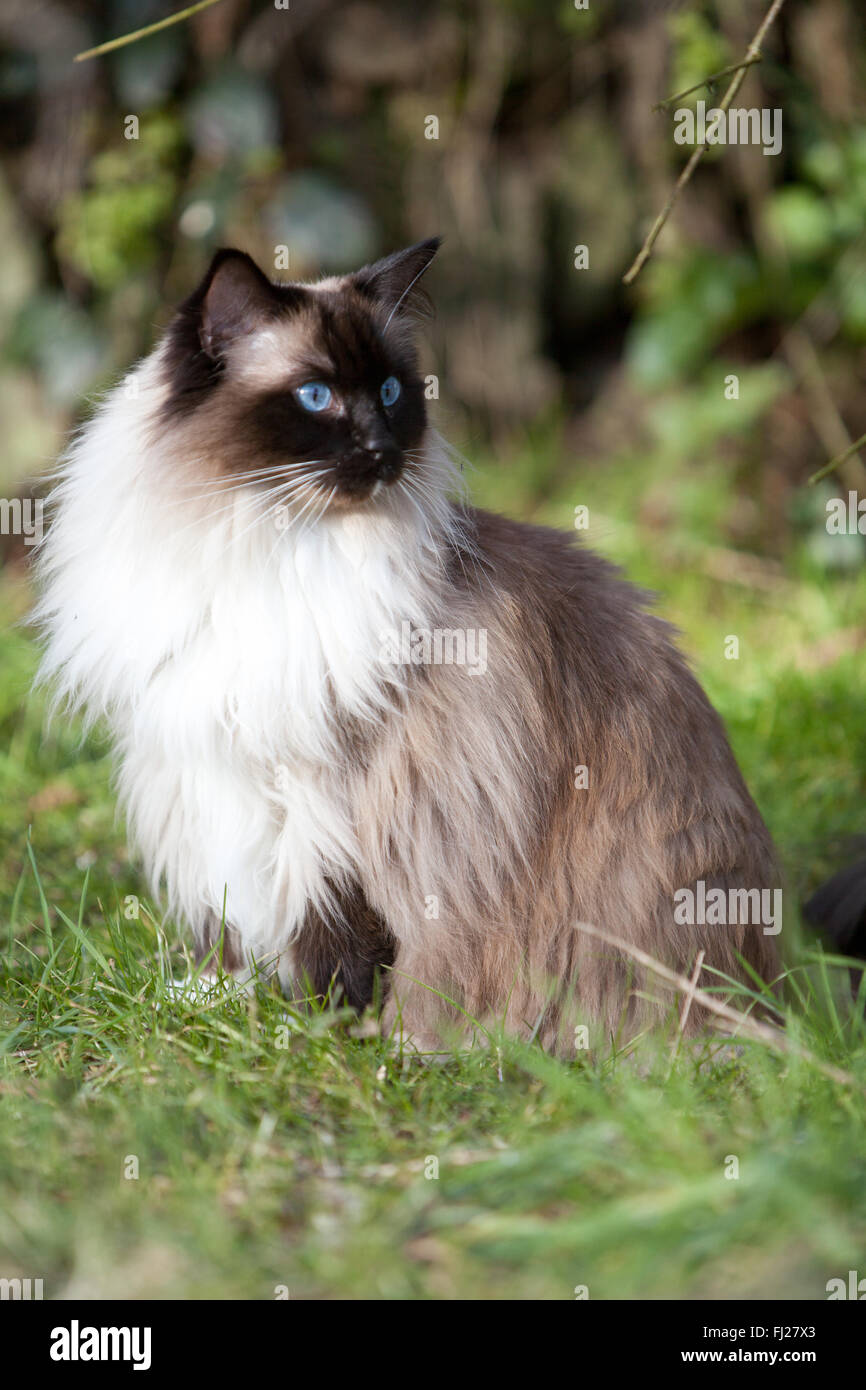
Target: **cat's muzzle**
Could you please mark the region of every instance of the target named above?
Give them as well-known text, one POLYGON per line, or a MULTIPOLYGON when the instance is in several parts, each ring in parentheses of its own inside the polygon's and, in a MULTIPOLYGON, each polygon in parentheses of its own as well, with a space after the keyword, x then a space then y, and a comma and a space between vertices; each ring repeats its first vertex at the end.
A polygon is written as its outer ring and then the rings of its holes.
POLYGON ((347 496, 362 499, 381 489, 377 485, 389 486, 397 482, 403 472, 404 462, 402 454, 398 449, 384 449, 363 450, 344 461, 337 474, 337 481, 340 492, 347 496))

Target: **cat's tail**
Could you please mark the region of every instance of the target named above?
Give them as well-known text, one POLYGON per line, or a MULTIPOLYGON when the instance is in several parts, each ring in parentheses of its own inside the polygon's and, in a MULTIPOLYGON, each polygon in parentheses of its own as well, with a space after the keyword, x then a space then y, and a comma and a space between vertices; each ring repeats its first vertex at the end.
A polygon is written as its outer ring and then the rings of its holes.
POLYGON ((866 960, 866 858, 840 871, 820 887, 803 907, 803 914, 810 925, 827 936, 835 948, 846 956, 866 960))

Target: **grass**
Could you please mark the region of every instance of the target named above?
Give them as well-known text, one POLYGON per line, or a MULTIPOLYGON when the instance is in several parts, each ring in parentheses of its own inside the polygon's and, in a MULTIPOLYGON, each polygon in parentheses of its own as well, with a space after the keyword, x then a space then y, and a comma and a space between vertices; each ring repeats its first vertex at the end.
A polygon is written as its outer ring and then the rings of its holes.
MULTIPOLYGON (((589 541, 621 561, 636 579, 662 591, 662 611, 680 625, 699 674, 726 719, 741 765, 780 847, 788 878, 784 944, 791 973, 786 1025, 795 1043, 852 1076, 848 1086, 829 1081, 812 1062, 746 1042, 738 1054, 711 1041, 673 1056, 666 1042, 645 1040, 632 1056, 581 1054, 566 1064, 513 1040, 430 1067, 394 1051, 368 1029, 324 1011, 295 1017, 267 990, 196 1001, 173 996, 165 981, 183 965, 178 934, 146 901, 115 816, 107 748, 59 722, 45 735, 41 700, 27 698, 36 655, 25 630, 11 626, 28 601, 21 579, 3 580, 0 646, 0 892, 8 906, 0 931, 0 1277, 43 1277, 46 1297, 320 1298, 569 1299, 584 1285, 592 1298, 824 1298, 827 1280, 866 1266, 866 1026, 849 997, 846 969, 799 932, 795 904, 835 865, 849 838, 863 835, 866 657, 840 638, 864 611, 864 570, 834 577, 818 569, 796 537, 761 588, 748 581, 736 553, 725 550, 728 578, 705 566, 731 493, 721 475, 695 490, 683 466, 648 469, 669 504, 663 522, 631 505, 648 495, 646 460, 616 459, 598 476, 541 469, 561 482, 544 490, 535 446, 509 470, 507 509, 569 526, 575 503, 591 505, 589 541), (741 639, 738 660, 723 656, 729 634, 741 639)), ((502 470, 488 463, 471 480, 481 501, 502 497, 502 470)))

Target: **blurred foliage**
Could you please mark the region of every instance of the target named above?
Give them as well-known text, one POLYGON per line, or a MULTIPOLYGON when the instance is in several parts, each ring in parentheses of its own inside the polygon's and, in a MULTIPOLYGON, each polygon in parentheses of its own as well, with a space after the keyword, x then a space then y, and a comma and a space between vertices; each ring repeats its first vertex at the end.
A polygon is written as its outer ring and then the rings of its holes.
POLYGON ((701 248, 696 248, 677 260, 657 260, 648 267, 644 284, 645 305, 628 339, 629 359, 637 375, 650 387, 666 385, 695 374, 731 332, 757 317, 766 306, 773 287, 762 277, 754 257, 740 251, 723 256, 701 248))
POLYGON ((72 192, 59 206, 56 250, 59 257, 92 282, 94 288, 111 292, 131 274, 151 268, 157 258, 160 231, 173 208, 178 190, 176 165, 183 134, 179 121, 166 113, 149 119, 147 140, 129 139, 127 149, 106 150, 93 158, 88 187, 72 192))
MULTIPOLYGON (((285 247, 291 274, 302 277, 345 270, 403 243, 437 232, 446 240, 430 282, 438 310, 423 347, 440 380, 439 422, 471 450, 491 441, 507 457, 519 456, 530 431, 544 435, 524 513, 586 470, 599 475, 622 450, 654 460, 693 459, 704 477, 721 468, 750 523, 737 530, 736 545, 783 557, 803 544, 828 573, 848 570, 863 538, 828 537, 814 494, 803 500, 804 481, 834 452, 832 411, 853 439, 866 429, 866 251, 862 210, 866 203, 866 16, 845 0, 789 0, 740 90, 737 104, 783 110, 783 152, 770 159, 757 147, 713 148, 688 186, 647 267, 629 290, 621 278, 689 151, 673 143, 673 108, 654 112, 655 103, 738 61, 764 12, 758 0, 734 6, 623 0, 582 10, 563 0, 543 11, 531 0, 446 0, 416 13, 394 0, 321 0, 282 10, 264 0, 224 0, 189 20, 88 63, 72 64, 73 53, 166 16, 168 0, 48 0, 45 23, 26 25, 17 6, 0 4, 0 230, 7 253, 0 268, 0 405, 8 414, 10 447, 0 469, 2 487, 41 470, 92 396, 149 347, 172 305, 189 293, 218 244, 241 244, 270 269, 285 247), (807 389, 785 338, 792 328, 807 333, 823 380, 807 389), (589 269, 574 268, 579 245, 588 247, 589 269), (735 401, 724 392, 732 373, 740 383, 735 401)), ((727 80, 691 92, 683 104, 718 101, 727 80)), ((493 504, 509 506, 515 489, 503 468, 493 504)))
MULTIPOLYGON (((221 244, 242 245, 269 270, 282 247, 297 278, 338 271, 435 232, 446 238, 429 280, 438 316, 423 332, 423 353, 441 383, 436 421, 466 450, 468 491, 477 503, 571 530, 577 506, 589 506, 588 541, 661 596, 731 741, 778 846, 795 905, 862 843, 866 778, 866 536, 827 533, 826 502, 861 483, 860 464, 810 490, 808 476, 866 428, 866 13, 852 0, 787 0, 737 104, 783 110, 783 151, 720 147, 707 154, 632 288, 621 279, 690 152, 673 142, 673 113, 652 107, 739 59, 768 1, 594 0, 582 11, 570 0, 445 0, 419 8, 394 0, 224 0, 186 22, 92 62, 73 64, 74 53, 166 16, 179 0, 0 0, 0 494, 46 469, 99 390, 142 354, 221 244), (722 655, 730 633, 742 643, 737 662, 722 655)), ((755 1053, 713 1068, 666 1055, 659 1070, 563 1066, 506 1043, 493 1068, 481 1049, 442 1068, 400 1069, 378 1043, 342 1038, 316 1015, 290 1053, 264 1052, 261 1028, 286 1017, 283 1000, 234 1000, 229 1012, 188 1009, 159 994, 150 923, 119 921, 119 901, 142 888, 117 821, 105 744, 58 719, 46 730, 42 693, 27 700, 37 655, 21 624, 30 599, 22 566, 0 575, 0 892, 8 900, 0 1012, 7 1122, 0 1130, 0 1236, 9 1272, 37 1267, 60 1295, 266 1297, 288 1278, 294 1296, 564 1297, 586 1276, 594 1297, 821 1297, 827 1276, 854 1267, 865 1227, 860 1091, 840 1092, 796 1061, 755 1053), (133 1150, 156 1181, 131 1208, 116 1156, 133 1150), (442 1149, 443 1183, 417 1181, 419 1156, 442 1149), (742 1184, 718 1182, 721 1155, 747 1155, 742 1184), (79 917, 88 947, 66 929, 79 917)), ((862 1013, 841 1033, 834 1001, 814 992, 786 1021, 822 1057, 863 1074, 862 1013)), ((718 101, 725 79, 682 102, 718 101)))
MULTIPOLYGON (((683 92, 703 82, 706 77, 720 71, 737 59, 730 45, 711 18, 706 9, 697 8, 674 14, 670 19, 668 29, 673 45, 671 80, 671 92, 683 92)), ((690 100, 693 105, 700 99, 707 99, 707 91, 690 93, 690 100)))

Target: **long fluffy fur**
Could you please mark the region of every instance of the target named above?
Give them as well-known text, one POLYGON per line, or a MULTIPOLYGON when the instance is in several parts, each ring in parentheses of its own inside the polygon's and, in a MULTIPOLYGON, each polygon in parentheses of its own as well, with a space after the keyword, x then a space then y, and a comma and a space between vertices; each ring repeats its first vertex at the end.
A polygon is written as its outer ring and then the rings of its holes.
POLYGON ((703 948, 707 966, 740 976, 740 954, 767 979, 777 971, 776 943, 756 925, 682 926, 673 921, 673 894, 702 880, 715 886, 761 888, 777 883, 770 838, 736 768, 720 722, 672 644, 670 633, 609 565, 563 536, 473 511, 448 500, 456 481, 446 451, 429 430, 418 453, 418 489, 390 489, 374 506, 309 517, 277 532, 250 488, 212 489, 191 433, 164 427, 167 376, 164 344, 110 395, 65 459, 40 564, 43 591, 37 614, 47 641, 41 675, 69 706, 107 720, 119 757, 119 788, 133 842, 170 912, 188 922, 202 951, 212 945, 225 902, 229 965, 271 963, 290 992, 305 972, 324 991, 335 971, 358 1006, 370 997, 376 965, 394 966, 383 1023, 434 1047, 450 1029, 495 1019, 562 1052, 572 1049, 576 1023, 632 1031, 660 1013, 640 997, 656 986, 574 929, 586 920, 687 971, 703 948), (486 630, 487 673, 453 665, 395 666, 382 659, 383 635, 408 622, 414 627, 486 630), (589 788, 573 785, 578 763, 589 767, 589 788))

